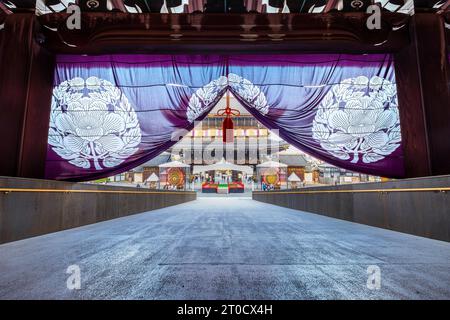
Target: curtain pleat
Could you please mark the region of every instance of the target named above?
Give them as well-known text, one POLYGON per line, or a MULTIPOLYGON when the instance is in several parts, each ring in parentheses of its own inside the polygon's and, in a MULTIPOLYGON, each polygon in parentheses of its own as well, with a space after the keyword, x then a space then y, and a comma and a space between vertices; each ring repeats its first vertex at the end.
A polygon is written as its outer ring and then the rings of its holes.
POLYGON ((237 75, 241 82, 230 88, 233 93, 252 115, 271 130, 277 130, 281 138, 312 156, 342 168, 368 174, 389 177, 402 177, 404 173, 400 126, 396 88, 392 57, 388 55, 366 55, 362 56, 344 55, 304 55, 300 56, 278 56, 269 58, 262 56, 235 56, 230 58, 230 73, 237 75), (262 95, 266 101, 267 109, 262 110, 259 106, 262 95), (260 89, 259 96, 247 94, 260 89))
POLYGON ((200 57, 196 56, 153 56, 99 56, 95 57, 65 56, 58 57, 50 123, 48 153, 46 167, 46 178, 53 179, 79 181, 98 179, 126 171, 146 162, 174 145, 182 135, 193 129, 194 121, 186 116, 194 104, 202 110, 194 116, 201 120, 219 100, 225 89, 215 85, 208 87, 214 89, 204 93, 201 97, 196 93, 211 82, 224 76, 225 72, 225 58, 217 56, 200 57), (192 96, 197 98, 194 102, 192 96))
POLYGON ((281 138, 309 154, 339 167, 364 173, 389 177, 402 177, 404 173, 395 79, 391 55, 327 55, 194 56, 145 55, 83 56, 59 56, 57 65, 50 123, 48 152, 46 173, 48 178, 79 181, 100 178, 126 171, 151 159, 177 142, 179 137, 193 128, 194 122, 202 120, 225 93, 228 88, 252 115, 271 130, 277 130, 281 138))

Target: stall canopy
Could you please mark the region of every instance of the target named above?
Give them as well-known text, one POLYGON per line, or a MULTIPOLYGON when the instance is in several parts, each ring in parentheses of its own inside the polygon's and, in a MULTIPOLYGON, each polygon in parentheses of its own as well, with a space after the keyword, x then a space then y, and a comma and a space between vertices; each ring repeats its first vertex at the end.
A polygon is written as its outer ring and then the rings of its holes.
POLYGON ((146 181, 149 182, 158 182, 159 180, 158 176, 154 173, 152 173, 147 179, 146 181))
POLYGON ((161 168, 186 168, 190 167, 190 166, 186 164, 179 161, 171 161, 173 162, 165 163, 158 166, 161 168))
POLYGON ((271 160, 266 162, 257 165, 258 168, 283 168, 287 167, 287 165, 283 163, 271 160))
POLYGON ((293 173, 288 177, 288 181, 291 182, 301 182, 301 179, 297 176, 295 172, 291 172, 293 173))
POLYGON ((194 166, 193 170, 193 174, 197 174, 202 172, 213 171, 223 171, 227 170, 238 171, 251 175, 253 174, 253 168, 246 166, 238 165, 228 162, 223 159, 222 160, 214 164, 202 166, 194 166))

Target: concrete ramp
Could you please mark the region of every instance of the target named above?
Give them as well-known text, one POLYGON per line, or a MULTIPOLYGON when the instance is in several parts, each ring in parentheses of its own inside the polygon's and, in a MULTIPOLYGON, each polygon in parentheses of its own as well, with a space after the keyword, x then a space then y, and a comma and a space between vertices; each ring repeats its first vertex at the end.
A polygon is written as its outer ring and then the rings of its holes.
POLYGON ((409 235, 240 198, 216 198, 203 198, 187 203, 6 244, 0 246, 0 299, 446 299, 450 298, 450 243, 409 235), (81 290, 71 290, 67 288, 68 268, 80 268, 81 290), (373 274, 379 275, 379 287, 373 285, 373 274))

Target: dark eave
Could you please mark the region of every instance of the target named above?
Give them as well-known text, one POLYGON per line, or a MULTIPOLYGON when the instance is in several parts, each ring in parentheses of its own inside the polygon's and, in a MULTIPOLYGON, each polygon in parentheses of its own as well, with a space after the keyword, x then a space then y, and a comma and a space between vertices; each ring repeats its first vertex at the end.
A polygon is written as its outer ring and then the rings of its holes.
POLYGON ((410 17, 406 15, 386 12, 382 16, 382 28, 378 30, 369 30, 366 25, 367 15, 362 13, 293 14, 134 14, 109 12, 105 13, 82 13, 82 30, 68 30, 66 26, 67 14, 59 13, 40 16, 38 20, 43 27, 44 45, 53 52, 71 54, 129 53, 131 49, 135 53, 229 53, 233 52, 266 53, 333 52, 356 53, 395 52, 409 43, 408 24, 410 17))

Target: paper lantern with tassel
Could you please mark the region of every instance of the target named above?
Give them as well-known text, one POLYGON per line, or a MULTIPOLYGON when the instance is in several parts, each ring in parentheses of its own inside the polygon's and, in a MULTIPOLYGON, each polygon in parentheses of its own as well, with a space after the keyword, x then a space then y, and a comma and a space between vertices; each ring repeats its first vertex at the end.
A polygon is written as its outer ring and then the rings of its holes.
POLYGON ((234 125, 232 120, 232 116, 239 116, 240 114, 239 110, 230 108, 230 100, 229 93, 227 90, 226 97, 226 107, 227 108, 218 110, 217 115, 220 116, 225 116, 225 118, 222 125, 223 135, 223 142, 225 143, 229 143, 234 142, 234 125))

